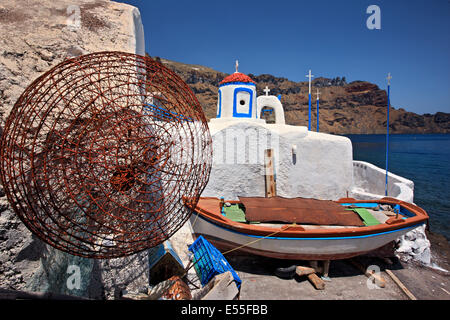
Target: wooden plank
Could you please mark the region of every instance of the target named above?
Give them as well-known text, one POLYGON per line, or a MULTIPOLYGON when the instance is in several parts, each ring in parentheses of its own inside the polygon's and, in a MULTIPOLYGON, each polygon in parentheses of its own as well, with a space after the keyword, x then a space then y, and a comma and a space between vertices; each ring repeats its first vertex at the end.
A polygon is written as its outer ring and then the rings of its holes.
POLYGON ((266 197, 272 197, 276 196, 276 185, 274 177, 274 172, 273 149, 266 149, 265 152, 265 181, 266 193, 266 197))
POLYGON ((365 274, 366 277, 371 278, 371 277, 374 279, 374 283, 378 286, 382 288, 384 288, 386 284, 385 280, 379 275, 372 271, 370 271, 365 268, 359 263, 358 262, 351 259, 349 261, 358 269, 365 274))
POLYGON ((121 298, 123 300, 155 300, 148 295, 143 293, 139 293, 123 292, 121 298))
POLYGON ((297 266, 296 269, 296 273, 298 276, 302 276, 311 274, 317 272, 312 268, 300 266, 297 266))
POLYGON ((203 297, 202 296, 201 300, 232 300, 238 295, 239 291, 234 280, 233 276, 230 271, 228 271, 219 275, 214 278, 214 284, 210 291, 203 297))
POLYGON ((319 277, 314 273, 307 275, 308 279, 314 287, 318 290, 324 290, 325 288, 325 282, 319 277))
POLYGON ((391 270, 387 269, 384 270, 408 297, 409 299, 413 300, 417 300, 417 299, 407 288, 400 280, 399 278, 395 276, 391 270))

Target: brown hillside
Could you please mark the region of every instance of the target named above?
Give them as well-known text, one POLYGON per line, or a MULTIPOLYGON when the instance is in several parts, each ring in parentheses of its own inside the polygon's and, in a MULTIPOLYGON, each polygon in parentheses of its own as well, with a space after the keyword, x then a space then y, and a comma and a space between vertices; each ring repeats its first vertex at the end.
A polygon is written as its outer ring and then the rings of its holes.
MULTIPOLYGON (((313 80, 312 123, 312 130, 316 129, 316 88, 318 87, 321 93, 320 100, 320 131, 339 134, 369 134, 384 133, 386 129, 386 115, 387 93, 376 85, 365 81, 354 81, 348 84, 344 78, 337 77, 333 79, 319 78, 313 80)), ((248 74, 257 84, 258 95, 264 94, 263 89, 268 85, 271 94, 282 95, 281 101, 285 110, 286 124, 308 126, 308 81, 296 82, 266 74, 258 75, 248 74)), ((208 119, 215 117, 217 103, 218 83, 229 74, 224 73, 199 65, 189 65, 156 57, 162 64, 176 72, 191 88, 196 95, 203 108, 208 119)), ((450 133, 450 114, 439 112, 433 115, 429 114, 421 115, 401 109, 396 109, 391 106, 390 113, 390 133, 450 133)))

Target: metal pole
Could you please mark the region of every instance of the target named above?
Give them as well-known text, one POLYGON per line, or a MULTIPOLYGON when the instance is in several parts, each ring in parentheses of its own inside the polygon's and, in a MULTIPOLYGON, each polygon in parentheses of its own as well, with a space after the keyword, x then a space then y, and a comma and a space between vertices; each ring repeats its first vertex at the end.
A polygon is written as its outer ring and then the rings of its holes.
POLYGON ((311 70, 310 69, 308 75, 305 76, 309 78, 309 104, 308 121, 308 129, 310 132, 311 128, 311 81, 312 77, 315 77, 311 74, 311 70))
POLYGON ((319 132, 319 99, 317 99, 317 132, 319 132))
POLYGON ((319 89, 317 89, 317 111, 316 109, 317 117, 317 132, 319 132, 319 98, 320 92, 319 94, 319 89))
POLYGON ((309 106, 308 121, 308 129, 310 132, 311 128, 311 93, 309 93, 309 106))
POLYGON ((388 196, 388 163, 389 143, 389 119, 390 99, 390 82, 391 76, 389 72, 387 79, 388 80, 387 95, 387 122, 386 141, 386 167, 385 186, 385 196, 388 196))

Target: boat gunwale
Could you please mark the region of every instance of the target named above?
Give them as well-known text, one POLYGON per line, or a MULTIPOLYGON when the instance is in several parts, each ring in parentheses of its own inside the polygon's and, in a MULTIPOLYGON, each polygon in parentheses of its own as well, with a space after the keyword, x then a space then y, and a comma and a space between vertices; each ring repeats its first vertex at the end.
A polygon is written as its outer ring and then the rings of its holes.
MULTIPOLYGON (((346 228, 332 229, 303 229, 300 225, 284 224, 280 228, 235 222, 225 217, 221 214, 210 212, 198 206, 194 208, 188 204, 189 207, 202 217, 215 224, 231 230, 246 234, 257 236, 267 237, 276 232, 276 237, 281 238, 316 238, 351 237, 367 235, 402 229, 426 223, 429 218, 425 210, 415 205, 390 197, 385 197, 377 200, 358 200, 351 198, 341 198, 335 203, 377 203, 395 205, 399 205, 416 215, 405 219, 398 219, 396 223, 391 224, 381 223, 377 225, 358 227, 350 226, 346 228)), ((218 197, 202 197, 199 199, 212 199, 220 201, 218 197)), ((234 204, 239 203, 242 201, 236 200, 225 201, 234 204)))

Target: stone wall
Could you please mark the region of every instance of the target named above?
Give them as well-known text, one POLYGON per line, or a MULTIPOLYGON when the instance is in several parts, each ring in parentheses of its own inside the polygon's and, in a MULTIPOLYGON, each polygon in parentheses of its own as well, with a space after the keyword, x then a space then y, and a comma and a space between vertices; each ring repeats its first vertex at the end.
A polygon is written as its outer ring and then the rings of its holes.
POLYGON ((0 111, 3 115, 3 122, 16 101, 25 88, 40 75, 65 59, 83 54, 101 51, 121 51, 141 54, 145 54, 143 29, 138 9, 128 5, 104 0, 84 0, 38 1, 18 0, 12 1, 0 0, 0 111))
MULTIPOLYGON (((12 1, 0 0, 0 102, 1 128, 15 102, 29 84, 42 74, 67 58, 99 51, 120 51, 145 55, 144 33, 139 10, 130 5, 104 0, 18 0, 12 1)), ((46 291, 96 298, 115 298, 124 288, 135 289, 148 284, 148 258, 145 251, 129 257, 109 260, 92 260, 75 257, 56 250, 48 246, 31 234, 25 226, 12 211, 6 199, 4 192, 0 189, 0 287, 8 289, 46 291), (81 273, 80 290, 76 287, 72 290, 66 285, 71 275, 70 265, 78 266, 81 273)))

